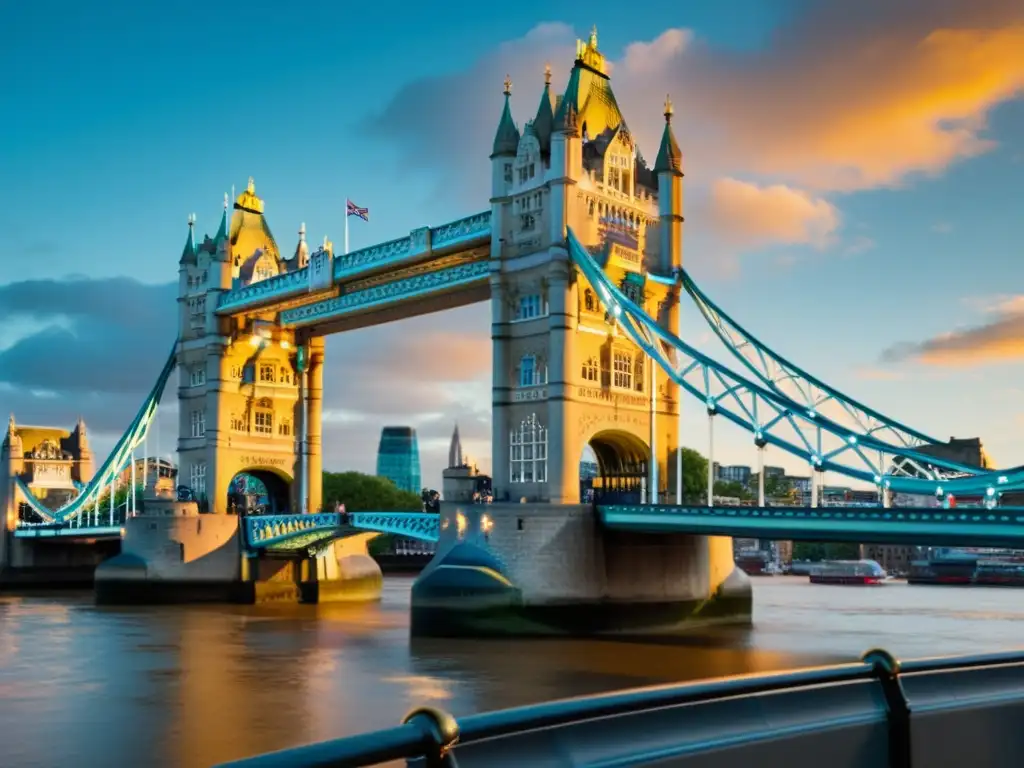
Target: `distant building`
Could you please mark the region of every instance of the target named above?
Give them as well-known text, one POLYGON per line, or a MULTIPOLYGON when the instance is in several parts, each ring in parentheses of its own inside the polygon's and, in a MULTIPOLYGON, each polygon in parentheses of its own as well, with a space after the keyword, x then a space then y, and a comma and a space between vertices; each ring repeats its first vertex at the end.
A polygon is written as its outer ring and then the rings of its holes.
POLYGON ((745 487, 749 484, 752 472, 750 466, 738 465, 730 466, 718 466, 717 469, 716 479, 725 482, 735 482, 745 487))
POLYGON ((377 476, 389 479, 400 489, 418 493, 421 489, 421 474, 417 436, 415 430, 410 427, 399 427, 389 426, 382 429, 377 460, 377 476))

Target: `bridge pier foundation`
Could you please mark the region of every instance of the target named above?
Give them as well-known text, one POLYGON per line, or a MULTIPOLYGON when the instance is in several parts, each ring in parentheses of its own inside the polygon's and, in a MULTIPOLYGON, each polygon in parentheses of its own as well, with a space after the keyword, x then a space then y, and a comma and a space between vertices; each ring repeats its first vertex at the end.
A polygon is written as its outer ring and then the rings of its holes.
POLYGON ((753 610, 750 580, 733 562, 731 538, 676 534, 637 534, 602 530, 591 507, 582 505, 518 504, 471 505, 443 503, 438 553, 412 587, 412 634, 424 636, 648 636, 684 633, 713 625, 749 625, 753 610))

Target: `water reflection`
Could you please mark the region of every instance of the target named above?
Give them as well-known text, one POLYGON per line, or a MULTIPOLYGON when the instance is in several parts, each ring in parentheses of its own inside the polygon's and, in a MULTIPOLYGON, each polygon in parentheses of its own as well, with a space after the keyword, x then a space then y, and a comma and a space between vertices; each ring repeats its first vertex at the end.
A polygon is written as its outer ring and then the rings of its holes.
POLYGON ((95 608, 88 596, 0 597, 0 739, 5 746, 4 766, 101 765, 204 766, 250 754, 392 724, 414 706, 433 702, 460 714, 630 686, 784 668, 850 659, 869 647, 882 645, 905 657, 1006 648, 1018 645, 1024 610, 1016 590, 889 586, 878 589, 811 586, 800 580, 768 579, 756 582, 754 631, 722 633, 712 640, 673 642, 408 640, 408 580, 389 581, 380 605, 138 608, 95 608))

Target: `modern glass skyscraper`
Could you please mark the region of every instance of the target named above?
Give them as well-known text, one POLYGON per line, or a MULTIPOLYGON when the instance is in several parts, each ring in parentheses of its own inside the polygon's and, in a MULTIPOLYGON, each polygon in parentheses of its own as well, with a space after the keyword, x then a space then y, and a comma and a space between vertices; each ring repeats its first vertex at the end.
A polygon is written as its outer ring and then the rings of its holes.
POLYGON ((384 427, 382 430, 377 459, 377 476, 388 478, 400 489, 415 492, 421 491, 421 475, 417 436, 415 430, 409 427, 384 427))

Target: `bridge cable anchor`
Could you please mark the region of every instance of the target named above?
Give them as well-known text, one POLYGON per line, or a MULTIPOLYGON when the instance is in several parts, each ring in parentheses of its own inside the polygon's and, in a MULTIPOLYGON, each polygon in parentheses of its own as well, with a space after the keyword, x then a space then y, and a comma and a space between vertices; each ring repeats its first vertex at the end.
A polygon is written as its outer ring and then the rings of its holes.
POLYGON ((911 768, 911 711, 910 704, 900 678, 901 662, 885 649, 870 649, 862 655, 861 660, 872 667, 872 671, 881 686, 886 703, 889 732, 889 768, 911 768))
POLYGON ((422 730, 426 741, 432 742, 424 755, 424 768, 457 768, 457 761, 451 751, 460 738, 460 729, 456 718, 448 712, 432 707, 420 707, 411 711, 403 718, 402 723, 415 725, 422 730))

